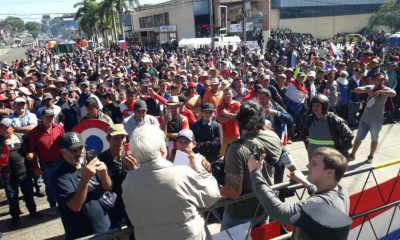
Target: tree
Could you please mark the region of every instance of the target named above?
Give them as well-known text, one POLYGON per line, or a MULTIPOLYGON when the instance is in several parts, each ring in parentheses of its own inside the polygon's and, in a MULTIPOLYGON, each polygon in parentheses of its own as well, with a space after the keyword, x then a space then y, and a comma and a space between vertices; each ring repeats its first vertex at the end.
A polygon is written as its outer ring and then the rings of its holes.
POLYGON ((393 32, 396 31, 400 29, 400 0, 389 0, 380 6, 380 9, 376 12, 372 14, 368 21, 368 26, 371 28, 382 26, 388 27, 392 33, 393 32))
POLYGON ((82 0, 84 1, 78 3, 74 5, 75 8, 79 8, 75 16, 75 20, 77 21, 78 19, 80 29, 90 38, 94 37, 98 38, 98 32, 102 22, 101 20, 101 16, 99 13, 99 3, 98 3, 94 0, 82 0))
POLYGON ((57 36, 62 35, 62 31, 65 29, 64 22, 63 18, 61 17, 56 17, 52 19, 51 20, 49 25, 50 27, 50 31, 53 36, 57 36))
POLYGON ((11 25, 14 30, 18 32, 23 32, 25 29, 24 21, 21 19, 22 18, 9 16, 3 21, 11 25))
POLYGON ((34 39, 36 39, 39 34, 42 27, 42 24, 38 22, 30 21, 25 23, 25 29, 31 34, 34 39))

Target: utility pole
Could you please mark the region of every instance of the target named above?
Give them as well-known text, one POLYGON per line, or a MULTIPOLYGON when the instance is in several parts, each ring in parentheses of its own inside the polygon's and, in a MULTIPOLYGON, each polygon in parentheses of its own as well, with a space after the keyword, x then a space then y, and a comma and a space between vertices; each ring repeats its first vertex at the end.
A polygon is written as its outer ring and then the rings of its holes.
POLYGON ((213 0, 209 0, 209 8, 210 24, 210 29, 211 45, 211 49, 214 50, 214 22, 213 5, 213 0))
POLYGON ((244 42, 246 42, 246 0, 243 0, 243 11, 242 9, 243 13, 242 29, 243 41, 244 42))

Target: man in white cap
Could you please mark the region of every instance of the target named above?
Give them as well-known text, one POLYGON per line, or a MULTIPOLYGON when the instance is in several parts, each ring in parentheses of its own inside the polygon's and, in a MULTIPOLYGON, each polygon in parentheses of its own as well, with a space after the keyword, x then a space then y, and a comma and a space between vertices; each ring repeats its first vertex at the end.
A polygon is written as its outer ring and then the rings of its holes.
POLYGON ((15 132, 24 133, 29 133, 33 128, 37 126, 38 122, 36 115, 27 110, 27 103, 26 99, 21 97, 17 97, 14 102, 14 113, 9 117, 13 120, 14 130, 15 132))
POLYGON ((205 93, 202 100, 202 103, 210 103, 214 105, 214 106, 218 106, 220 103, 222 99, 223 95, 223 91, 222 91, 219 89, 220 85, 219 79, 217 78, 212 78, 210 82, 211 83, 211 87, 210 90, 205 93))
POLYGON ((141 80, 145 78, 145 74, 147 73, 151 75, 151 77, 156 76, 158 74, 157 70, 153 67, 151 65, 151 60, 147 57, 143 57, 141 60, 142 68, 139 70, 138 75, 139 80, 141 80))

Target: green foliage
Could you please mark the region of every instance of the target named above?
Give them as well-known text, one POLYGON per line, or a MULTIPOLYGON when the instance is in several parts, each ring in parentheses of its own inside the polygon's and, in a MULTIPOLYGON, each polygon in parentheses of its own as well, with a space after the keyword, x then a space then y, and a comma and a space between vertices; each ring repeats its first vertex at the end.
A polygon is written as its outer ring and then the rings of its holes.
POLYGON ((368 26, 372 29, 376 27, 383 26, 388 27, 392 32, 396 31, 400 29, 400 0, 390 0, 381 5, 379 11, 378 11, 371 15, 368 22, 368 26))
POLYGON ((25 29, 28 31, 35 31, 33 30, 39 31, 41 28, 41 23, 32 21, 28 21, 30 22, 26 22, 25 25, 25 29))
POLYGON ((99 10, 99 3, 98 3, 94 0, 82 0, 84 1, 78 3, 74 5, 75 8, 79 8, 75 16, 75 20, 78 20, 81 30, 87 34, 89 38, 93 36, 98 28, 100 15, 98 14, 99 10))
POLYGON ((11 25, 13 29, 19 32, 23 32, 25 29, 24 21, 21 19, 22 18, 9 16, 3 21, 11 25))
POLYGON ((64 29, 64 21, 62 17, 56 17, 52 19, 51 18, 50 25, 50 31, 53 36, 57 36, 61 34, 62 34, 61 30, 64 29))

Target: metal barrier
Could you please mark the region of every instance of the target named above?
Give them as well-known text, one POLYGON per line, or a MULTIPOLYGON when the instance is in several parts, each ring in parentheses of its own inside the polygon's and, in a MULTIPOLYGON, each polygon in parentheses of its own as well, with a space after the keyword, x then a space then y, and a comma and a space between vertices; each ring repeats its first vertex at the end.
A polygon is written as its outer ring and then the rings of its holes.
MULTIPOLYGON (((368 180, 372 177, 380 193, 383 205, 373 209, 361 213, 353 214, 356 212, 361 196, 357 201, 356 205, 350 215, 353 220, 362 217, 367 218, 369 214, 375 213, 384 209, 395 206, 400 208, 400 201, 390 202, 391 196, 395 190, 394 188, 397 183, 397 177, 390 194, 388 200, 385 200, 379 188, 377 180, 373 170, 375 170, 394 165, 400 163, 400 159, 390 161, 349 171, 344 174, 344 178, 363 173, 369 173, 359 194, 363 194, 367 186, 368 180)), ((246 200, 255 197, 255 193, 250 193, 240 197, 240 198, 234 200, 230 199, 223 199, 214 204, 212 207, 203 210, 206 216, 206 223, 207 223, 211 215, 211 213, 220 224, 222 218, 216 214, 216 209, 238 202, 246 200)), ((101 240, 106 239, 127 239, 127 236, 133 233, 133 229, 126 228, 121 230, 112 230, 106 233, 86 237, 83 239, 97 239, 101 240)), ((270 187, 274 190, 288 189, 289 190, 295 190, 303 189, 300 195, 296 190, 295 195, 301 201, 304 197, 306 192, 302 185, 297 183, 293 185, 290 181, 274 185, 270 187)), ((290 239, 291 234, 282 223, 281 225, 282 229, 287 233, 274 239, 275 240, 279 240, 290 239)), ((206 231, 209 238, 211 238, 211 234, 206 224, 206 231)), ((388 234, 392 223, 391 221, 388 226, 388 230, 386 234, 388 234)), ((360 233, 362 228, 362 227, 366 222, 365 220, 361 226, 360 233)), ((249 233, 253 226, 250 223, 249 233)), ((228 234, 232 240, 233 239, 228 230, 228 234)), ((259 202, 256 210, 261 206, 259 202)), ((397 176, 400 176, 400 167, 397 176)), ((368 217, 368 222, 373 225, 368 217)), ((254 223, 255 216, 251 222, 254 223)), ((392 219, 393 219, 395 212, 394 211, 392 219)), ((375 234, 376 239, 378 239, 375 234)))

